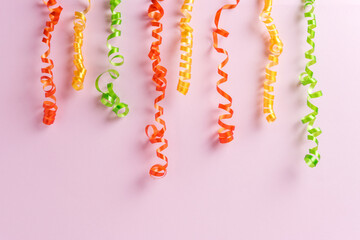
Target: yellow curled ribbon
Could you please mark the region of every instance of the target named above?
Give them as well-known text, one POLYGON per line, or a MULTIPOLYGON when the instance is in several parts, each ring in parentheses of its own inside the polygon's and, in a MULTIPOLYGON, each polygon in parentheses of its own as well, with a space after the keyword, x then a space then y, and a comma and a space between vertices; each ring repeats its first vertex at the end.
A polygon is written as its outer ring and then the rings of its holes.
MULTIPOLYGON (((112 111, 119 117, 125 117, 129 112, 129 108, 127 104, 120 101, 119 96, 114 92, 113 87, 113 83, 111 82, 107 84, 107 90, 102 91, 99 86, 99 82, 104 74, 108 73, 110 77, 115 81, 120 75, 118 71, 114 69, 109 69, 98 76, 95 82, 96 89, 102 94, 101 99, 101 103, 105 106, 112 108, 112 111)), ((121 3, 121 0, 110 0, 111 20, 111 26, 110 28, 111 32, 107 39, 107 46, 109 50, 108 55, 109 61, 111 65, 115 66, 121 66, 124 62, 124 57, 119 54, 119 48, 111 45, 109 42, 112 39, 121 36, 121 32, 116 26, 120 25, 122 21, 121 18, 121 13, 115 11, 116 7, 121 3)))
POLYGON ((193 4, 195 0, 185 0, 182 6, 181 11, 185 17, 182 17, 180 21, 181 37, 181 43, 180 50, 184 52, 181 55, 181 60, 184 62, 180 62, 180 68, 184 68, 179 72, 179 79, 177 89, 179 92, 185 95, 187 94, 190 84, 188 81, 191 79, 192 52, 193 42, 193 29, 189 25, 191 18, 191 14, 193 7, 191 4, 193 4))
POLYGON ((85 77, 87 71, 84 65, 84 61, 82 53, 83 37, 83 32, 86 26, 86 19, 85 14, 90 10, 91 6, 91 0, 88 0, 89 4, 87 8, 82 12, 78 12, 78 11, 75 12, 74 29, 74 52, 75 52, 73 61, 76 68, 72 82, 72 86, 75 90, 79 90, 83 89, 83 85, 85 77))
POLYGON ((260 20, 264 23, 269 33, 270 37, 270 44, 269 48, 270 52, 269 57, 270 62, 267 64, 265 72, 266 74, 264 85, 263 111, 266 116, 267 122, 273 122, 277 119, 273 108, 274 102, 274 96, 270 93, 274 91, 274 87, 270 84, 276 83, 276 78, 277 72, 270 69, 278 64, 278 59, 281 54, 283 50, 283 44, 279 37, 278 32, 271 16, 272 6, 272 0, 265 0, 265 4, 262 12, 260 16, 260 20))
POLYGON ((307 125, 308 137, 307 135, 308 140, 314 142, 316 146, 310 149, 309 148, 309 153, 305 157, 305 161, 308 166, 312 168, 316 166, 320 159, 320 155, 318 151, 319 142, 317 138, 322 132, 320 128, 314 126, 315 121, 318 114, 318 107, 311 103, 311 99, 318 98, 322 96, 322 91, 318 91, 314 92, 314 88, 316 87, 317 81, 313 76, 313 71, 309 68, 316 63, 316 56, 314 56, 315 44, 313 40, 315 36, 316 21, 314 13, 314 5, 315 0, 306 0, 305 3, 304 8, 310 7, 310 10, 304 14, 305 18, 310 18, 307 20, 308 24, 308 31, 307 42, 311 48, 310 50, 306 51, 305 56, 309 61, 306 65, 305 70, 299 77, 300 81, 303 86, 309 85, 307 101, 307 106, 313 111, 302 119, 302 123, 307 125))

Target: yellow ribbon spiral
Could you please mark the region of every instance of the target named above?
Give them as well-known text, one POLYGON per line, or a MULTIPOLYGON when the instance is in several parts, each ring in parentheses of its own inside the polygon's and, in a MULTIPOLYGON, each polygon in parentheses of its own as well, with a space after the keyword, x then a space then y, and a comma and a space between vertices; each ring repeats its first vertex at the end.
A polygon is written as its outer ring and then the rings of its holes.
POLYGON ((180 67, 184 69, 181 69, 179 75, 179 79, 177 89, 179 92, 185 95, 187 94, 190 85, 191 84, 187 81, 191 79, 192 52, 193 42, 193 29, 188 25, 191 21, 191 17, 190 12, 191 14, 193 6, 189 4, 193 4, 195 0, 184 0, 181 10, 184 16, 180 21, 181 37, 181 45, 180 50, 184 52, 181 54, 181 58, 182 62, 180 62, 180 67))
POLYGON ((265 0, 265 5, 263 10, 260 16, 260 20, 264 23, 270 35, 270 44, 269 48, 270 52, 269 57, 270 62, 266 65, 266 79, 264 83, 264 87, 263 112, 267 115, 266 118, 268 122, 273 122, 277 119, 273 108, 274 102, 274 96, 270 93, 274 91, 274 87, 270 84, 276 83, 276 78, 277 72, 270 69, 278 64, 278 58, 281 54, 283 50, 283 44, 279 37, 278 32, 275 25, 273 24, 273 20, 271 16, 272 4, 272 0, 265 0))
POLYGON ((86 24, 86 19, 85 14, 89 11, 91 7, 91 3, 90 0, 88 0, 89 4, 87 8, 82 12, 75 12, 74 29, 74 50, 75 52, 73 61, 76 68, 72 82, 72 86, 75 90, 79 90, 83 89, 83 85, 87 70, 86 69, 84 65, 84 61, 82 53, 83 37, 83 32, 85 28, 86 24))

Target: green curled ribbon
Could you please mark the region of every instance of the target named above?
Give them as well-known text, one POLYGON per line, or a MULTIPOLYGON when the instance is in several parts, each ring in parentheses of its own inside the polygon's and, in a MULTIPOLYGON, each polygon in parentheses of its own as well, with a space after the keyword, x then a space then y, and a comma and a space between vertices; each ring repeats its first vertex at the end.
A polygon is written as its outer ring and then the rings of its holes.
POLYGON ((307 22, 308 24, 308 32, 307 43, 311 46, 310 50, 306 51, 305 56, 309 61, 306 65, 304 73, 301 73, 299 78, 302 85, 305 86, 309 85, 308 90, 307 105, 312 111, 311 113, 302 118, 302 123, 307 124, 307 128, 308 134, 307 139, 314 142, 316 146, 310 149, 309 148, 309 153, 305 157, 305 161, 309 167, 313 168, 317 165, 320 159, 320 155, 318 151, 319 142, 317 138, 322 132, 319 127, 314 127, 315 120, 318 114, 318 107, 311 103, 311 100, 322 96, 322 92, 318 91, 314 92, 314 88, 316 87, 317 81, 313 76, 313 71, 309 68, 316 63, 316 56, 314 56, 315 44, 313 40, 315 36, 316 23, 313 3, 314 5, 315 0, 305 0, 305 4, 304 9, 310 6, 310 10, 304 13, 305 18, 308 18, 307 22))
POLYGON ((101 91, 101 90, 98 84, 99 80, 105 73, 109 73, 110 77, 115 80, 119 77, 119 72, 113 69, 109 69, 109 70, 99 75, 95 82, 96 89, 100 92, 102 93, 101 102, 104 105, 108 107, 112 107, 112 111, 119 117, 124 117, 128 114, 129 110, 129 108, 127 104, 120 102, 120 99, 116 94, 113 89, 113 84, 112 82, 107 84, 107 91, 105 92, 101 91), (122 110, 123 108, 123 111, 119 111, 122 110))
MULTIPOLYGON (((102 94, 101 99, 102 104, 107 107, 111 107, 113 112, 119 117, 125 117, 129 113, 129 109, 128 105, 120 101, 119 96, 115 92, 113 88, 113 82, 108 83, 106 91, 102 91, 99 86, 99 82, 101 78, 104 74, 108 73, 110 77, 115 81, 120 75, 118 71, 114 69, 109 69, 98 76, 95 82, 96 89, 102 94)), ((124 61, 124 57, 119 54, 119 48, 112 45, 108 42, 112 39, 121 36, 121 31, 115 27, 121 25, 122 20, 121 19, 121 13, 114 10, 121 2, 121 0, 110 0, 111 20, 111 27, 110 25, 111 34, 108 36, 106 44, 109 50, 108 55, 109 60, 110 64, 115 67, 123 65, 124 61)))

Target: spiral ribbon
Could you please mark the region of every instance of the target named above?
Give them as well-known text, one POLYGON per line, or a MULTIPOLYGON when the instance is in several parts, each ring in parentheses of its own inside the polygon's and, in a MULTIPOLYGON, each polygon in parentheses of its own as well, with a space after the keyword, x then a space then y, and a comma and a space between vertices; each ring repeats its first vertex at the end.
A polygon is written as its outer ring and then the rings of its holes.
POLYGON ((218 108, 223 110, 227 112, 227 113, 219 116, 218 123, 220 127, 218 131, 219 141, 221 143, 228 143, 232 141, 234 137, 233 137, 235 126, 224 123, 223 120, 227 119, 231 119, 233 115, 233 111, 231 107, 232 105, 232 100, 231 96, 221 89, 220 85, 228 81, 228 74, 221 69, 228 63, 229 57, 228 52, 222 48, 218 47, 218 34, 226 38, 227 38, 230 33, 225 30, 219 27, 219 22, 221 13, 225 9, 233 9, 239 4, 240 0, 236 0, 236 4, 229 4, 225 5, 216 12, 215 19, 215 24, 216 28, 213 32, 213 45, 215 49, 218 53, 225 54, 226 58, 219 64, 218 69, 218 74, 222 77, 217 83, 217 92, 229 102, 225 104, 219 103, 218 108))
POLYGON ((270 69, 278 64, 278 59, 281 54, 283 50, 283 44, 279 37, 278 32, 271 16, 272 6, 272 0, 265 0, 265 4, 262 12, 260 16, 260 20, 264 23, 269 33, 270 37, 270 44, 269 48, 270 52, 269 57, 270 62, 267 64, 265 72, 266 72, 266 79, 264 83, 264 92, 263 107, 263 111, 266 115, 267 122, 273 122, 276 120, 276 116, 274 112, 274 95, 270 94, 275 90, 272 84, 276 82, 276 78, 277 72, 270 69))
POLYGON ((306 65, 305 70, 300 76, 299 78, 302 85, 305 86, 309 85, 308 90, 307 105, 312 111, 311 113, 302 118, 302 123, 307 125, 308 137, 307 135, 308 140, 314 142, 316 146, 309 149, 309 154, 306 155, 304 159, 308 166, 312 168, 316 166, 320 159, 320 155, 318 151, 319 142, 317 138, 322 132, 320 128, 314 126, 315 121, 318 114, 318 107, 311 103, 311 100, 322 96, 322 91, 318 91, 314 92, 314 88, 316 87, 317 81, 313 76, 313 71, 309 68, 316 63, 316 57, 314 54, 315 48, 315 44, 313 40, 315 36, 316 21, 314 11, 314 5, 315 0, 306 0, 304 8, 310 7, 310 10, 304 14, 305 18, 308 18, 308 34, 307 41, 311 48, 310 50, 306 51, 305 56, 309 61, 306 65))
MULTIPOLYGON (((104 92, 100 89, 99 84, 100 79, 106 74, 108 73, 111 78, 115 81, 119 76, 119 72, 114 69, 109 69, 98 76, 95 82, 96 89, 102 94, 101 99, 101 103, 106 106, 112 108, 112 111, 119 117, 125 117, 129 112, 129 108, 127 104, 120 101, 119 96, 115 92, 113 88, 113 83, 111 82, 107 84, 107 88, 104 92)), ((119 48, 111 45, 109 42, 112 39, 120 36, 122 32, 115 27, 120 25, 122 20, 121 19, 121 13, 115 11, 116 7, 121 3, 121 0, 110 0, 111 20, 111 24, 110 28, 111 32, 107 39, 107 46, 109 50, 108 55, 109 60, 110 64, 114 66, 114 67, 123 65, 124 61, 124 57, 119 54, 119 48)))
POLYGON ((75 52, 73 61, 76 68, 72 82, 72 86, 75 90, 79 90, 83 89, 83 85, 85 77, 87 71, 84 65, 84 61, 82 53, 83 37, 83 32, 85 28, 86 24, 86 19, 85 14, 89 11, 91 7, 91 3, 90 0, 88 0, 89 4, 87 8, 82 12, 75 12, 74 29, 74 52, 75 52))
POLYGON ((156 85, 156 91, 162 93, 154 100, 154 106, 157 111, 155 114, 155 121, 162 126, 160 129, 153 124, 147 126, 145 130, 146 134, 149 139, 151 144, 159 143, 163 144, 156 149, 156 154, 158 158, 164 162, 164 164, 156 164, 152 166, 149 172, 150 176, 157 178, 164 177, 167 172, 168 162, 168 158, 162 153, 168 146, 168 140, 164 138, 164 135, 166 130, 166 126, 165 122, 161 117, 163 114, 163 107, 158 104, 165 96, 165 92, 167 84, 166 76, 167 70, 166 68, 160 65, 161 60, 159 47, 162 42, 162 37, 158 34, 162 32, 163 27, 161 22, 159 22, 164 15, 164 11, 160 4, 157 0, 151 0, 151 4, 148 10, 148 15, 151 19, 151 26, 156 28, 152 32, 152 36, 157 40, 152 43, 148 57, 153 61, 152 68, 154 73, 152 79, 152 80, 156 85))
POLYGON ((185 95, 187 94, 190 84, 188 81, 191 79, 192 52, 193 42, 193 29, 189 26, 190 20, 191 22, 191 17, 190 13, 192 12, 193 6, 194 0, 184 0, 181 10, 184 16, 180 21, 181 37, 181 45, 180 50, 184 52, 181 54, 181 58, 182 62, 180 62, 180 67, 181 69, 179 75, 179 79, 177 89, 179 92, 185 95))
POLYGON ((42 63, 49 64, 45 67, 41 68, 42 75, 40 79, 43 85, 43 89, 45 92, 45 98, 48 98, 43 103, 44 112, 43 121, 44 124, 49 125, 53 124, 55 120, 56 113, 58 108, 56 104, 56 96, 55 98, 56 87, 53 80, 53 74, 52 70, 54 66, 53 60, 48 58, 50 54, 50 44, 52 36, 51 34, 54 30, 54 26, 58 23, 62 9, 62 7, 60 6, 53 8, 57 3, 56 0, 49 0, 47 1, 43 0, 44 3, 50 11, 49 15, 50 21, 47 21, 43 33, 46 36, 41 40, 48 46, 48 50, 41 56, 42 63))

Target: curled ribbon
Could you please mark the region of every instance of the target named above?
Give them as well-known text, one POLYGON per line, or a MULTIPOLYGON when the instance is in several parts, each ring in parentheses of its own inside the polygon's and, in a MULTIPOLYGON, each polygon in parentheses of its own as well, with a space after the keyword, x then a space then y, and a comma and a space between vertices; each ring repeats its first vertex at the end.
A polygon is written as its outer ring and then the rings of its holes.
POLYGON ((41 68, 42 75, 40 79, 43 85, 43 89, 45 92, 45 98, 48 98, 43 103, 44 112, 43 121, 44 124, 49 125, 53 124, 55 120, 56 113, 58 108, 56 104, 56 98, 54 95, 56 91, 56 87, 53 81, 53 74, 52 70, 54 67, 53 60, 49 59, 51 38, 52 38, 51 32, 54 31, 54 26, 58 23, 62 9, 62 7, 60 6, 53 8, 57 3, 56 0, 49 0, 47 1, 43 0, 44 4, 46 5, 50 12, 49 16, 50 20, 46 22, 46 26, 44 29, 43 33, 45 36, 42 40, 48 47, 48 49, 41 57, 42 62, 48 64, 46 67, 41 68))
POLYGON ((181 55, 181 60, 184 62, 180 62, 180 67, 184 69, 180 71, 179 76, 179 80, 177 90, 181 93, 185 95, 187 94, 190 85, 191 84, 187 81, 191 79, 192 52, 193 42, 193 29, 189 26, 190 20, 191 22, 191 17, 190 12, 191 14, 193 6, 189 4, 193 4, 195 0, 184 0, 181 10, 184 16, 180 21, 181 37, 181 45, 180 50, 184 52, 181 55))
POLYGON ((315 36, 316 21, 314 13, 314 5, 315 0, 306 0, 304 8, 310 7, 310 10, 304 14, 305 17, 310 19, 307 20, 308 24, 308 34, 307 41, 311 48, 310 50, 306 51, 305 56, 309 61, 306 65, 305 70, 299 77, 300 81, 303 86, 309 85, 308 90, 307 105, 312 111, 311 113, 302 118, 302 123, 307 125, 308 137, 307 135, 308 140, 314 142, 316 146, 310 149, 309 148, 309 153, 305 157, 305 161, 309 167, 315 167, 318 163, 320 159, 320 155, 318 151, 319 142, 317 138, 322 132, 320 128, 314 126, 315 121, 318 114, 318 107, 311 103, 311 99, 317 98, 322 96, 322 92, 318 91, 314 92, 314 88, 316 87, 317 81, 313 76, 313 71, 309 68, 316 63, 316 57, 314 54, 315 48, 315 44, 313 40, 315 36))
MULTIPOLYGON (((104 74, 108 73, 111 78, 115 81, 119 76, 119 72, 114 69, 109 69, 98 76, 95 82, 96 89, 102 94, 101 103, 106 106, 112 108, 112 111, 119 117, 125 117, 129 113, 129 109, 128 105, 120 101, 119 96, 114 92, 113 87, 113 83, 111 82, 107 84, 107 89, 104 91, 101 90, 99 86, 99 82, 104 74)), ((121 31, 116 28, 116 26, 120 25, 122 20, 121 19, 121 13, 114 10, 121 2, 121 0, 110 0, 111 20, 111 26, 110 28, 111 32, 107 39, 107 46, 109 50, 108 55, 109 61, 114 67, 121 66, 124 62, 124 57, 119 54, 119 48, 111 45, 109 42, 112 39, 121 35, 121 31)))
POLYGON ((220 18, 221 13, 223 9, 233 9, 239 4, 240 0, 236 0, 236 4, 229 4, 225 5, 216 12, 215 20, 215 24, 216 28, 213 32, 213 46, 218 53, 226 54, 226 58, 219 64, 218 69, 218 74, 222 77, 217 83, 217 90, 220 95, 227 99, 229 103, 225 104, 219 103, 218 108, 226 111, 227 113, 219 116, 218 122, 220 129, 218 130, 219 140, 220 143, 228 143, 232 141, 234 137, 233 138, 233 133, 235 129, 235 125, 230 125, 223 122, 224 119, 231 119, 233 115, 233 111, 231 107, 232 105, 232 98, 224 91, 218 86, 228 81, 228 74, 223 71, 222 69, 227 63, 229 59, 229 56, 227 51, 223 49, 218 46, 218 34, 226 38, 230 33, 223 29, 218 26, 220 18))
POLYGON ((82 53, 83 37, 83 32, 86 26, 86 19, 85 14, 89 11, 91 7, 91 3, 90 0, 88 0, 89 4, 87 8, 82 12, 75 12, 74 29, 74 52, 75 52, 73 61, 76 68, 74 72, 74 78, 73 76, 72 86, 75 90, 79 90, 83 89, 83 85, 85 77, 87 71, 84 65, 84 61, 82 53))
POLYGON ((166 77, 167 69, 160 65, 161 60, 159 47, 162 42, 162 37, 158 34, 162 32, 162 23, 159 22, 164 15, 164 11, 160 4, 157 0, 151 0, 152 3, 149 7, 148 11, 148 15, 151 19, 151 26, 156 27, 152 32, 152 36, 157 40, 152 43, 148 57, 153 60, 152 67, 154 73, 152 79, 152 80, 156 85, 156 91, 159 91, 161 94, 156 98, 154 102, 154 106, 157 111, 155 114, 155 121, 161 125, 161 128, 159 129, 153 124, 147 126, 145 130, 147 136, 152 144, 157 143, 162 143, 162 145, 156 149, 156 154, 159 159, 165 162, 164 164, 156 164, 152 166, 149 172, 150 176, 157 178, 164 177, 167 172, 168 162, 168 158, 161 152, 168 147, 168 140, 164 138, 164 135, 166 130, 166 126, 165 122, 161 117, 163 114, 163 108, 158 103, 164 99, 167 82, 166 77))
POLYGON ((274 103, 274 96, 270 93, 274 91, 274 87, 270 84, 276 83, 276 78, 277 72, 270 69, 278 64, 278 59, 281 54, 283 50, 283 44, 279 37, 278 32, 271 16, 272 6, 272 0, 265 0, 265 4, 262 12, 260 16, 260 20, 264 23, 269 33, 270 37, 270 44, 269 48, 270 52, 269 57, 270 62, 266 65, 266 79, 264 83, 264 87, 263 112, 267 114, 266 118, 268 122, 272 122, 276 120, 276 116, 273 109, 274 103))

